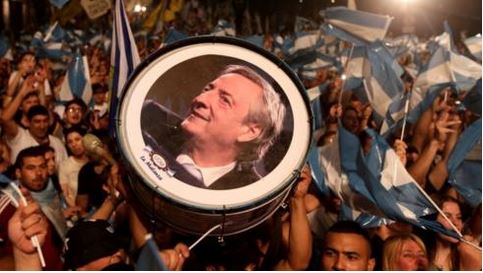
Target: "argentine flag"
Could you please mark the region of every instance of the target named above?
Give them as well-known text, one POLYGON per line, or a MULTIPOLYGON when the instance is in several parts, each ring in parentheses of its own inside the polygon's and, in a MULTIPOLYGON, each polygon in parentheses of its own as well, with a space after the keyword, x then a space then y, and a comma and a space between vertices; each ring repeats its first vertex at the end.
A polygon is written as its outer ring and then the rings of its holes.
POLYGON ((59 98, 61 102, 65 102, 71 100, 75 97, 80 98, 88 105, 90 103, 92 96, 92 90, 91 86, 89 70, 87 58, 78 54, 76 54, 71 62, 68 67, 66 75, 62 84, 60 93, 59 94, 59 98))

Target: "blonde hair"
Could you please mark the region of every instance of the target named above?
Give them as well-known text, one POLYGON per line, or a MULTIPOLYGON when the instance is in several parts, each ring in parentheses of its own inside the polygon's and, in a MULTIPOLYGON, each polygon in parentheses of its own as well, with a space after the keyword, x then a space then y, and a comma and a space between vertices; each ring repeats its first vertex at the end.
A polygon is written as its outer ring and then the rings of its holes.
POLYGON ((403 244, 408 241, 414 241, 423 251, 425 255, 427 255, 427 251, 425 246, 422 240, 417 236, 411 233, 405 233, 407 234, 394 235, 385 240, 383 247, 382 268, 383 271, 388 271, 401 270, 398 268, 396 268, 396 262, 398 258, 402 251, 403 244))

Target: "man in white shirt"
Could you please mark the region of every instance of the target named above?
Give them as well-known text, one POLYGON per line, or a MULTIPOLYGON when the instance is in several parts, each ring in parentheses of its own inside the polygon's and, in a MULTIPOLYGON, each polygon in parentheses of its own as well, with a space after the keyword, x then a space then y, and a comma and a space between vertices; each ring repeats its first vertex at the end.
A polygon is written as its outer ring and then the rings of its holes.
POLYGON ((4 133, 8 144, 11 149, 11 159, 14 163, 19 152, 24 149, 32 146, 45 145, 51 146, 55 150, 56 164, 58 166, 60 162, 67 158, 67 153, 64 145, 60 139, 48 134, 49 116, 48 110, 44 106, 36 105, 31 107, 27 115, 29 125, 27 129, 21 128, 12 118, 6 119, 2 115, 4 133))
MULTIPOLYGON (((259 180, 260 176, 253 166, 253 162, 262 159, 267 150, 274 142, 281 132, 285 113, 285 107, 269 82, 252 69, 248 67, 239 65, 228 65, 219 75, 216 79, 206 85, 200 94, 193 99, 188 116, 178 125, 171 112, 157 103, 148 101, 144 106, 141 116, 141 125, 146 143, 153 148, 153 152, 161 154, 167 158, 170 169, 174 165, 166 154, 165 149, 173 156, 177 155, 176 162, 182 165, 189 175, 202 182, 202 185, 181 179, 184 182, 200 187, 212 189, 231 189, 245 186, 259 180), (174 153, 164 144, 180 137, 169 135, 179 127, 184 135, 183 144, 174 153), (162 121, 153 123, 153 112, 156 120, 162 121)), ((174 171, 179 174, 183 171, 178 168, 174 171)))

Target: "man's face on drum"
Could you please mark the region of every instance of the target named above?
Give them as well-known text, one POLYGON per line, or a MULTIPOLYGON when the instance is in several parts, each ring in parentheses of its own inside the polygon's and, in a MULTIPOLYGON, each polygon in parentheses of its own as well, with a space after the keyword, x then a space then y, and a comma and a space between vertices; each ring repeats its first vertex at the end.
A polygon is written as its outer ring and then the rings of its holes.
POLYGON ((260 107, 262 98, 262 88, 258 85, 247 78, 239 74, 229 73, 219 77, 205 86, 203 90, 198 96, 193 99, 189 114, 181 125, 185 132, 192 136, 196 144, 201 144, 205 143, 216 144, 222 147, 229 147, 233 146, 238 142, 245 142, 250 141, 257 137, 260 133, 260 129, 258 125, 244 122, 251 108, 256 107, 260 107))

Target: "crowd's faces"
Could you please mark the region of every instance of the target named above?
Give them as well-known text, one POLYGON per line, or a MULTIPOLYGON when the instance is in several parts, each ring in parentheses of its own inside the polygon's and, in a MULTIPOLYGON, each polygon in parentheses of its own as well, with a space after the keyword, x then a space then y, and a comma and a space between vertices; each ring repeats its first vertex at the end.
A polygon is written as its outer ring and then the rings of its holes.
POLYGON ((70 152, 76 157, 80 157, 84 155, 85 151, 85 149, 82 140, 82 136, 77 132, 70 132, 66 137, 67 146, 70 152))
POLYGON ((71 104, 65 110, 65 120, 68 124, 72 125, 76 125, 80 123, 81 123, 82 119, 84 114, 83 109, 80 105, 75 104, 71 104))
POLYGON ((23 99, 20 107, 21 107, 23 113, 25 114, 29 111, 32 106, 38 105, 40 104, 40 100, 37 94, 29 94, 23 99))
MULTIPOLYGON (((451 201, 447 201, 442 204, 441 208, 443 212, 459 231, 461 231, 463 227, 463 224, 461 212, 459 204, 451 201)), ((453 230, 449 222, 438 213, 437 221, 441 223, 446 229, 453 230)), ((451 243, 459 243, 458 239, 438 233, 439 237, 451 243)))
POLYGON ((345 110, 342 117, 342 123, 345 129, 346 129, 352 133, 356 134, 357 133, 359 129, 360 123, 357 112, 352 109, 347 109, 349 110, 345 110))
POLYGON ((42 156, 37 156, 33 157, 24 157, 22 167, 18 168, 16 172, 17 179, 21 182, 22 185, 31 191, 36 192, 42 191, 46 188, 48 180, 48 175, 46 159, 42 156))
POLYGON ((46 160, 48 175, 50 176, 54 175, 56 171, 55 156, 55 152, 53 151, 47 151, 44 156, 45 160, 46 160))
POLYGON ((32 117, 32 118, 29 122, 29 130, 32 136, 37 139, 43 139, 47 137, 48 137, 48 135, 49 117, 45 115, 36 115, 32 117))
POLYGON ((36 64, 36 60, 34 55, 30 54, 27 54, 23 56, 18 65, 18 69, 23 75, 21 76, 27 76, 24 74, 27 74, 33 72, 34 69, 36 64))
POLYGON ((235 74, 224 74, 207 85, 203 90, 192 102, 189 114, 181 125, 185 132, 192 136, 193 144, 215 143, 222 147, 232 147, 238 142, 246 142, 252 140, 246 135, 253 129, 251 125, 244 122, 251 107, 257 107, 257 102, 262 100, 262 88, 255 83, 241 75, 235 74))
POLYGON ((407 240, 402 243, 401 250, 398 257, 397 257, 395 270, 411 271, 427 270, 428 266, 428 260, 427 256, 425 252, 415 241, 411 240, 407 240))
POLYGON ((371 253, 369 242, 361 235, 352 233, 346 233, 328 232, 325 239, 322 256, 321 265, 322 270, 328 271, 333 270, 343 270, 358 271, 373 270, 376 261, 370 257, 371 253))

